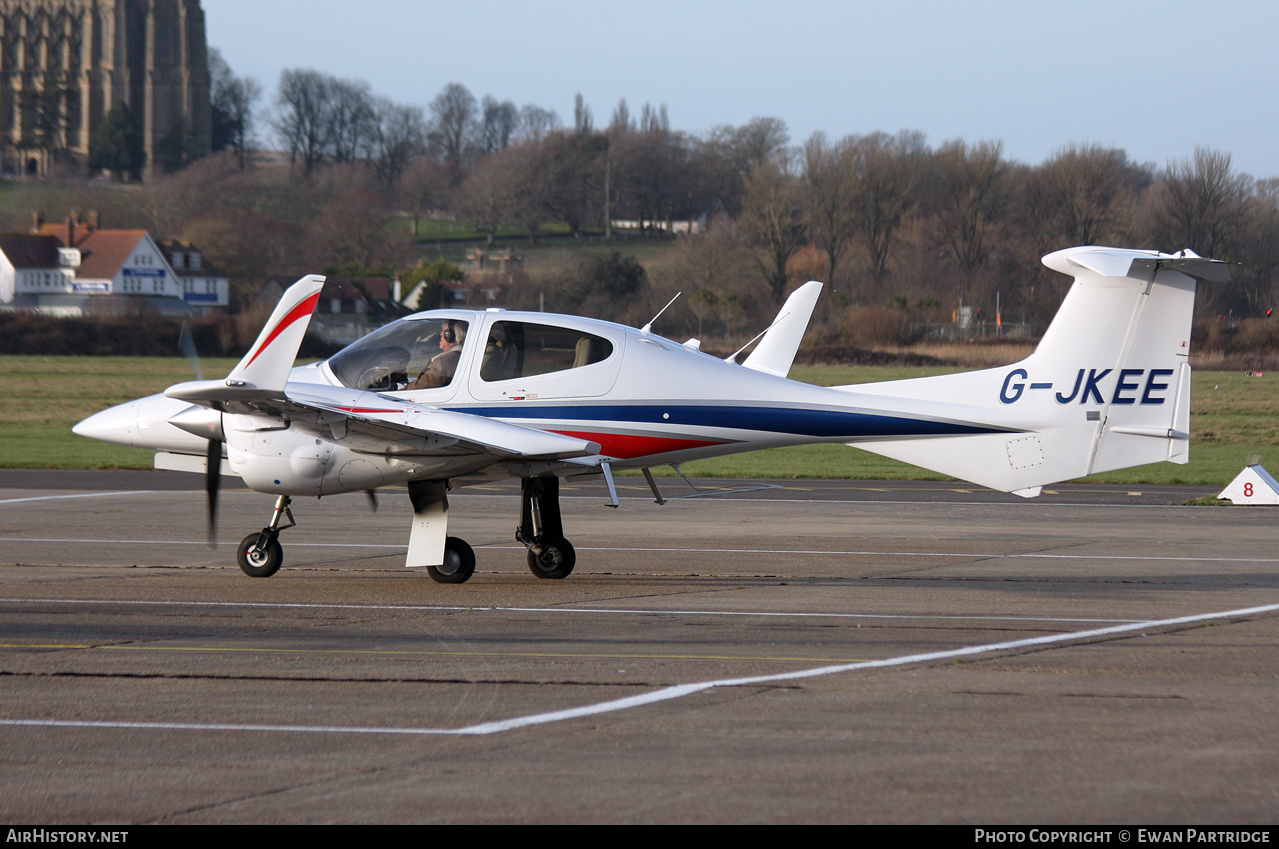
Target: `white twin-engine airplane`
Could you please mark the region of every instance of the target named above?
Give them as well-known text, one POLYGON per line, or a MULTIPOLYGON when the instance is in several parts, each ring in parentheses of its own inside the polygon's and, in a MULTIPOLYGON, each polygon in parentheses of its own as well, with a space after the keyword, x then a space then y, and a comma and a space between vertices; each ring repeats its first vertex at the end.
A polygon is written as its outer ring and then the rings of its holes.
POLYGON ((786 379, 821 288, 815 281, 798 288, 745 362, 725 361, 652 333, 598 320, 531 312, 440 310, 419 313, 383 327, 321 363, 292 367, 325 278, 306 276, 288 289, 252 348, 225 380, 187 382, 88 417, 73 429, 82 436, 156 450, 156 467, 206 473, 212 524, 219 473, 239 475, 252 490, 278 495, 269 526, 248 535, 238 547, 239 566, 250 576, 271 576, 283 562, 278 534, 293 497, 359 492, 406 482, 414 511, 406 566, 425 568, 436 582, 462 583, 475 571, 475 554, 463 540, 446 535, 449 488, 505 476, 522 478, 521 518, 515 537, 528 548, 527 564, 538 578, 566 578, 576 561, 563 529, 558 496, 560 478, 602 474, 616 507, 613 470, 641 468, 659 504, 663 502, 648 468, 718 455, 803 443, 844 443, 1003 491, 1034 497, 1043 485, 1093 473, 1159 461, 1188 462, 1190 390, 1189 343, 1196 280, 1228 281, 1226 264, 1192 254, 1082 246, 1049 254, 1043 263, 1076 279, 1035 353, 1015 365, 967 373, 852 386, 820 387, 786 379))

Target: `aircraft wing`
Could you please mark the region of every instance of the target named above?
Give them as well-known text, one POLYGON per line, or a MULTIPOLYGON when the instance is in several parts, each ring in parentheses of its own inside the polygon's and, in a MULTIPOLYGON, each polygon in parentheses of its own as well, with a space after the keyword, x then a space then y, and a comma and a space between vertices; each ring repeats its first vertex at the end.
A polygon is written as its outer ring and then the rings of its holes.
POLYGON ((523 459, 555 460, 599 455, 601 447, 596 443, 465 413, 421 405, 377 393, 311 384, 292 384, 283 391, 269 391, 248 387, 231 387, 220 381, 191 382, 170 389, 166 395, 229 414, 253 417, 256 427, 262 423, 309 434, 362 453, 410 456, 442 456, 488 454, 496 460, 523 459))
POLYGON ((289 392, 287 402, 287 416, 293 428, 363 453, 415 456, 443 456, 463 454, 489 454, 497 460, 518 459, 556 460, 596 455, 602 450, 598 443, 503 422, 471 414, 419 405, 375 393, 345 390, 337 392, 289 392))

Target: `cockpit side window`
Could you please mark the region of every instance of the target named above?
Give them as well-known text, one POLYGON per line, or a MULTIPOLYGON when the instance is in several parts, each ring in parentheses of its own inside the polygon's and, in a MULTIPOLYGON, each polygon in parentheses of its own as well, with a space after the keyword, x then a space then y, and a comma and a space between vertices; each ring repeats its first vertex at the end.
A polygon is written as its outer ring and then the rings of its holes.
POLYGON ((613 343, 606 338, 569 328, 527 322, 499 321, 493 324, 486 342, 479 375, 483 381, 492 382, 552 373, 581 367, 604 361, 613 353, 613 343))
POLYGON ((422 320, 400 320, 372 333, 338 353, 327 362, 335 376, 343 385, 357 389, 377 391, 394 391, 406 389, 422 389, 446 386, 453 381, 466 337, 468 322, 456 319, 426 319, 422 320))

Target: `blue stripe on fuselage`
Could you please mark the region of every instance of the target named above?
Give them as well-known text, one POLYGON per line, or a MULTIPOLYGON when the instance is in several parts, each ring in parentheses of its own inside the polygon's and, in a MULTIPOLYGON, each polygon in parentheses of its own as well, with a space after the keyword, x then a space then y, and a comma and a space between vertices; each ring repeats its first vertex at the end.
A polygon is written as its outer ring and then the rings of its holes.
POLYGON ((1000 428, 873 414, 830 410, 778 407, 752 407, 665 404, 651 405, 603 405, 539 406, 518 403, 504 406, 456 406, 448 409, 486 417, 506 419, 535 419, 600 423, 626 423, 725 428, 825 438, 844 437, 959 435, 1006 432, 1000 428))

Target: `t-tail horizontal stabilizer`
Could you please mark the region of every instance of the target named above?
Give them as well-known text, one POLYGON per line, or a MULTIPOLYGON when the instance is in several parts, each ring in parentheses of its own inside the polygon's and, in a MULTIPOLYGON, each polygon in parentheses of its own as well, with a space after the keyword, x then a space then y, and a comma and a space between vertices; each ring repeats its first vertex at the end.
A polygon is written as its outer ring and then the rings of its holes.
POLYGON ((1031 496, 1043 485, 1098 472, 1162 461, 1185 463, 1188 459, 1190 382, 1189 347, 1196 280, 1229 280, 1227 264, 1185 252, 1175 253, 1082 246, 1044 256, 1044 265, 1075 277, 1075 282, 1035 352, 1019 363, 995 369, 840 389, 883 403, 890 399, 929 399, 933 414, 960 419, 1006 432, 953 437, 901 439, 852 443, 860 448, 1001 490, 1031 496))

